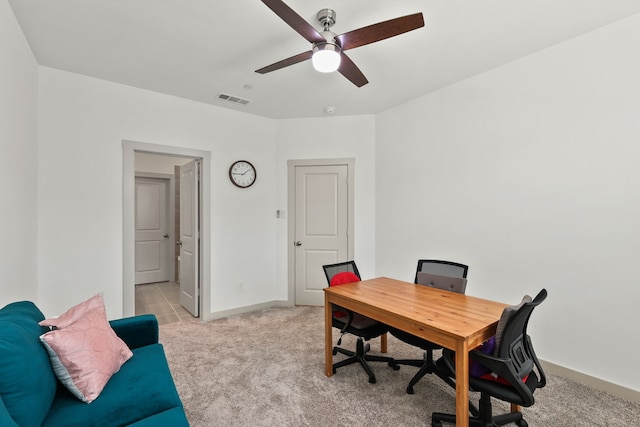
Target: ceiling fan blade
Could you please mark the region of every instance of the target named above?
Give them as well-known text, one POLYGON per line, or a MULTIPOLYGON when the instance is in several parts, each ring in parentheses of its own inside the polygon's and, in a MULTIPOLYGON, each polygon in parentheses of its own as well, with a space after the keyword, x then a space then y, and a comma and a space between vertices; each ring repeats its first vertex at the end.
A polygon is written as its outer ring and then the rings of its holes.
POLYGON ((420 28, 424 26, 424 19, 422 13, 418 13, 382 22, 351 31, 334 37, 339 43, 343 51, 351 49, 392 37, 420 28))
POLYGON ((254 72, 264 74, 292 65, 302 62, 311 58, 312 56, 312 51, 308 51, 293 56, 289 58, 279 61, 275 63, 259 69, 254 72))
POLYGON ((338 70, 340 73, 358 87, 361 87, 368 83, 368 81, 362 72, 348 56, 341 51, 341 61, 338 70))
POLYGON ((325 42, 325 38, 310 24, 299 15, 292 9, 280 0, 261 0, 268 7, 290 26, 307 40, 312 43, 325 42))

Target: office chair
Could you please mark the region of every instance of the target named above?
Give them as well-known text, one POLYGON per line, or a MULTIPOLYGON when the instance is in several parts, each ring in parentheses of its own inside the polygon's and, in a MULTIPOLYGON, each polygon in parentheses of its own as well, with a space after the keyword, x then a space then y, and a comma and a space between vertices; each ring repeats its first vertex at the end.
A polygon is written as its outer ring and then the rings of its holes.
MULTIPOLYGON (((468 270, 467 265, 447 261, 435 260, 419 260, 418 263, 414 283, 438 288, 443 290, 464 293, 466 288, 466 278, 468 270)), ((397 365, 406 365, 418 367, 420 368, 410 381, 406 389, 407 394, 414 394, 414 390, 413 386, 423 377, 429 373, 434 373, 438 374, 433 357, 433 351, 443 347, 427 340, 420 338, 398 329, 390 328, 389 331, 393 336, 406 343, 420 348, 425 350, 424 359, 413 359, 393 360, 394 367, 400 367, 397 365)), ((446 382, 455 387, 455 383, 447 376, 442 376, 442 379, 446 382)))
POLYGON ((418 275, 419 272, 423 272, 443 276, 462 278, 467 278, 468 266, 463 264, 449 261, 424 259, 418 260, 415 279, 413 283, 417 283, 418 275))
MULTIPOLYGON (((471 426, 497 426, 513 423, 520 427, 527 427, 528 425, 520 411, 494 416, 492 412, 491 397, 512 403, 512 408, 516 405, 527 407, 532 406, 535 401, 533 394, 535 390, 546 386, 546 377, 532 346, 531 340, 527 333, 528 322, 534 308, 547 298, 547 291, 543 288, 531 302, 531 297, 525 297, 519 305, 505 308, 498 324, 498 328, 495 338, 495 350, 472 350, 469 354, 471 361, 470 371, 481 368, 477 373, 471 372, 469 379, 470 389, 481 393, 479 404, 479 416, 468 419, 471 426)), ((445 349, 442 356, 437 362, 438 370, 455 379, 455 353, 445 349)), ((432 427, 442 427, 442 422, 455 423, 456 415, 433 412, 432 417, 432 427)))
MULTIPOLYGON (((384 335, 388 330, 388 326, 370 318, 334 305, 332 309, 332 326, 339 329, 341 334, 336 346, 332 350, 333 355, 340 353, 346 355, 347 359, 342 360, 333 364, 333 374, 337 368, 356 363, 360 364, 368 375, 370 383, 376 383, 376 378, 371 368, 367 362, 374 361, 385 362, 392 366, 393 358, 367 354, 370 350, 370 345, 363 342, 384 335), (340 347, 342 336, 346 333, 357 336, 356 351, 351 351, 340 347)), ((322 266, 330 286, 338 286, 343 284, 352 283, 360 280, 360 275, 354 260, 335 264, 326 265, 322 266)))

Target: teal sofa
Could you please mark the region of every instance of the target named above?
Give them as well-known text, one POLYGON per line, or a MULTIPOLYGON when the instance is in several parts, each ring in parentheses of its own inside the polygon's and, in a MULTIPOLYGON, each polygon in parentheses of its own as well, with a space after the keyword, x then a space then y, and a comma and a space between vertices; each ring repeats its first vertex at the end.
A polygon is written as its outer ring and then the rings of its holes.
POLYGON ((98 398, 90 404, 78 400, 58 381, 53 371, 47 351, 39 340, 39 336, 49 330, 37 324, 46 317, 32 302, 23 301, 10 304, 0 310, 0 427, 50 427, 133 426, 137 427, 166 426, 177 427, 189 425, 168 366, 163 347, 158 341, 158 323, 154 315, 144 315, 111 321, 111 325, 115 332, 132 350, 133 355, 109 381, 98 398))

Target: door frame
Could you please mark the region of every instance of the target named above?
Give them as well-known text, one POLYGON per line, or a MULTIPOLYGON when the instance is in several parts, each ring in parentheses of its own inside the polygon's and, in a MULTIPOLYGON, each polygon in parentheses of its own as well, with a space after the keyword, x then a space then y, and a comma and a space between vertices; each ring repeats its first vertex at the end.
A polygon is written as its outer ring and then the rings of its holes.
MULTIPOLYGON (((168 182, 168 195, 165 208, 168 227, 170 231, 175 229, 175 176, 168 174, 148 172, 135 172, 134 183, 135 185, 135 178, 147 178, 167 180, 168 182)), ((172 231, 170 233, 169 245, 166 262, 167 262, 169 281, 175 281, 175 254, 176 238, 175 233, 172 231)), ((134 271, 134 285, 135 283, 135 269, 134 271)), ((135 255, 134 257, 134 267, 135 265, 135 255)))
POLYGON ((201 159, 200 184, 200 299, 200 317, 201 321, 211 320, 211 196, 211 152, 187 148, 155 144, 136 141, 122 140, 123 152, 123 313, 123 317, 133 316, 135 312, 135 219, 134 215, 135 203, 135 153, 139 152, 201 159))
POLYGON ((295 235, 295 168, 299 166, 331 166, 346 165, 348 178, 347 199, 348 208, 347 219, 347 234, 348 244, 347 255, 349 259, 354 259, 354 220, 355 158, 335 158, 331 159, 309 159, 287 160, 288 174, 288 209, 289 213, 288 218, 287 247, 288 269, 288 301, 291 305, 295 305, 295 249, 294 245, 295 235))

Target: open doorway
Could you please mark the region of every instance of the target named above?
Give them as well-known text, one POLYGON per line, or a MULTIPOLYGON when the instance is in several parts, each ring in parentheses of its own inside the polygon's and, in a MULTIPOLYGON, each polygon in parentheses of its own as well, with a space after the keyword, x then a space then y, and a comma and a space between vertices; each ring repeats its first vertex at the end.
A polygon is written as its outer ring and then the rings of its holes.
MULTIPOLYGON (((135 278, 135 315, 153 313, 162 325, 191 319, 199 316, 199 303, 197 295, 193 290, 199 290, 196 273, 189 274, 183 281, 180 276, 186 271, 194 270, 198 266, 191 263, 193 250, 186 252, 187 256, 183 255, 183 240, 181 236, 181 222, 190 227, 194 224, 190 219, 192 211, 197 210, 192 204, 199 204, 199 196, 191 194, 181 197, 183 169, 189 164, 200 160, 189 157, 180 157, 151 153, 135 152, 135 278), (187 207, 180 206, 189 202, 187 207), (181 268, 186 263, 188 268, 181 268)), ((187 188, 188 193, 193 193, 193 188, 187 188)))
MULTIPOLYGON (((183 198, 198 203, 186 210, 193 226, 195 218, 196 230, 181 236, 174 226, 171 232, 162 232, 169 236, 166 243, 176 246, 171 262, 176 263, 170 266, 171 273, 169 283, 162 286, 162 291, 166 292, 172 281, 180 287, 180 304, 187 304, 189 311, 205 320, 210 310, 210 188, 210 153, 204 151, 129 141, 123 141, 123 247, 123 316, 131 316, 135 314, 136 300, 136 276, 139 268, 136 264, 136 211, 137 207, 136 192, 136 175, 171 175, 175 177, 186 164, 193 163, 197 164, 195 175, 196 183, 189 197, 183 198), (180 283, 180 264, 178 260, 181 248, 175 243, 181 243, 181 237, 190 238, 195 241, 199 254, 189 268, 194 269, 192 279, 198 283, 185 290, 180 283), (183 292, 187 298, 183 298, 183 292)), ((175 209, 175 216, 179 221, 181 209, 175 209)), ((176 179, 175 187, 180 188, 179 175, 176 179)), ((187 193, 188 189, 182 188, 183 192, 187 193)))

